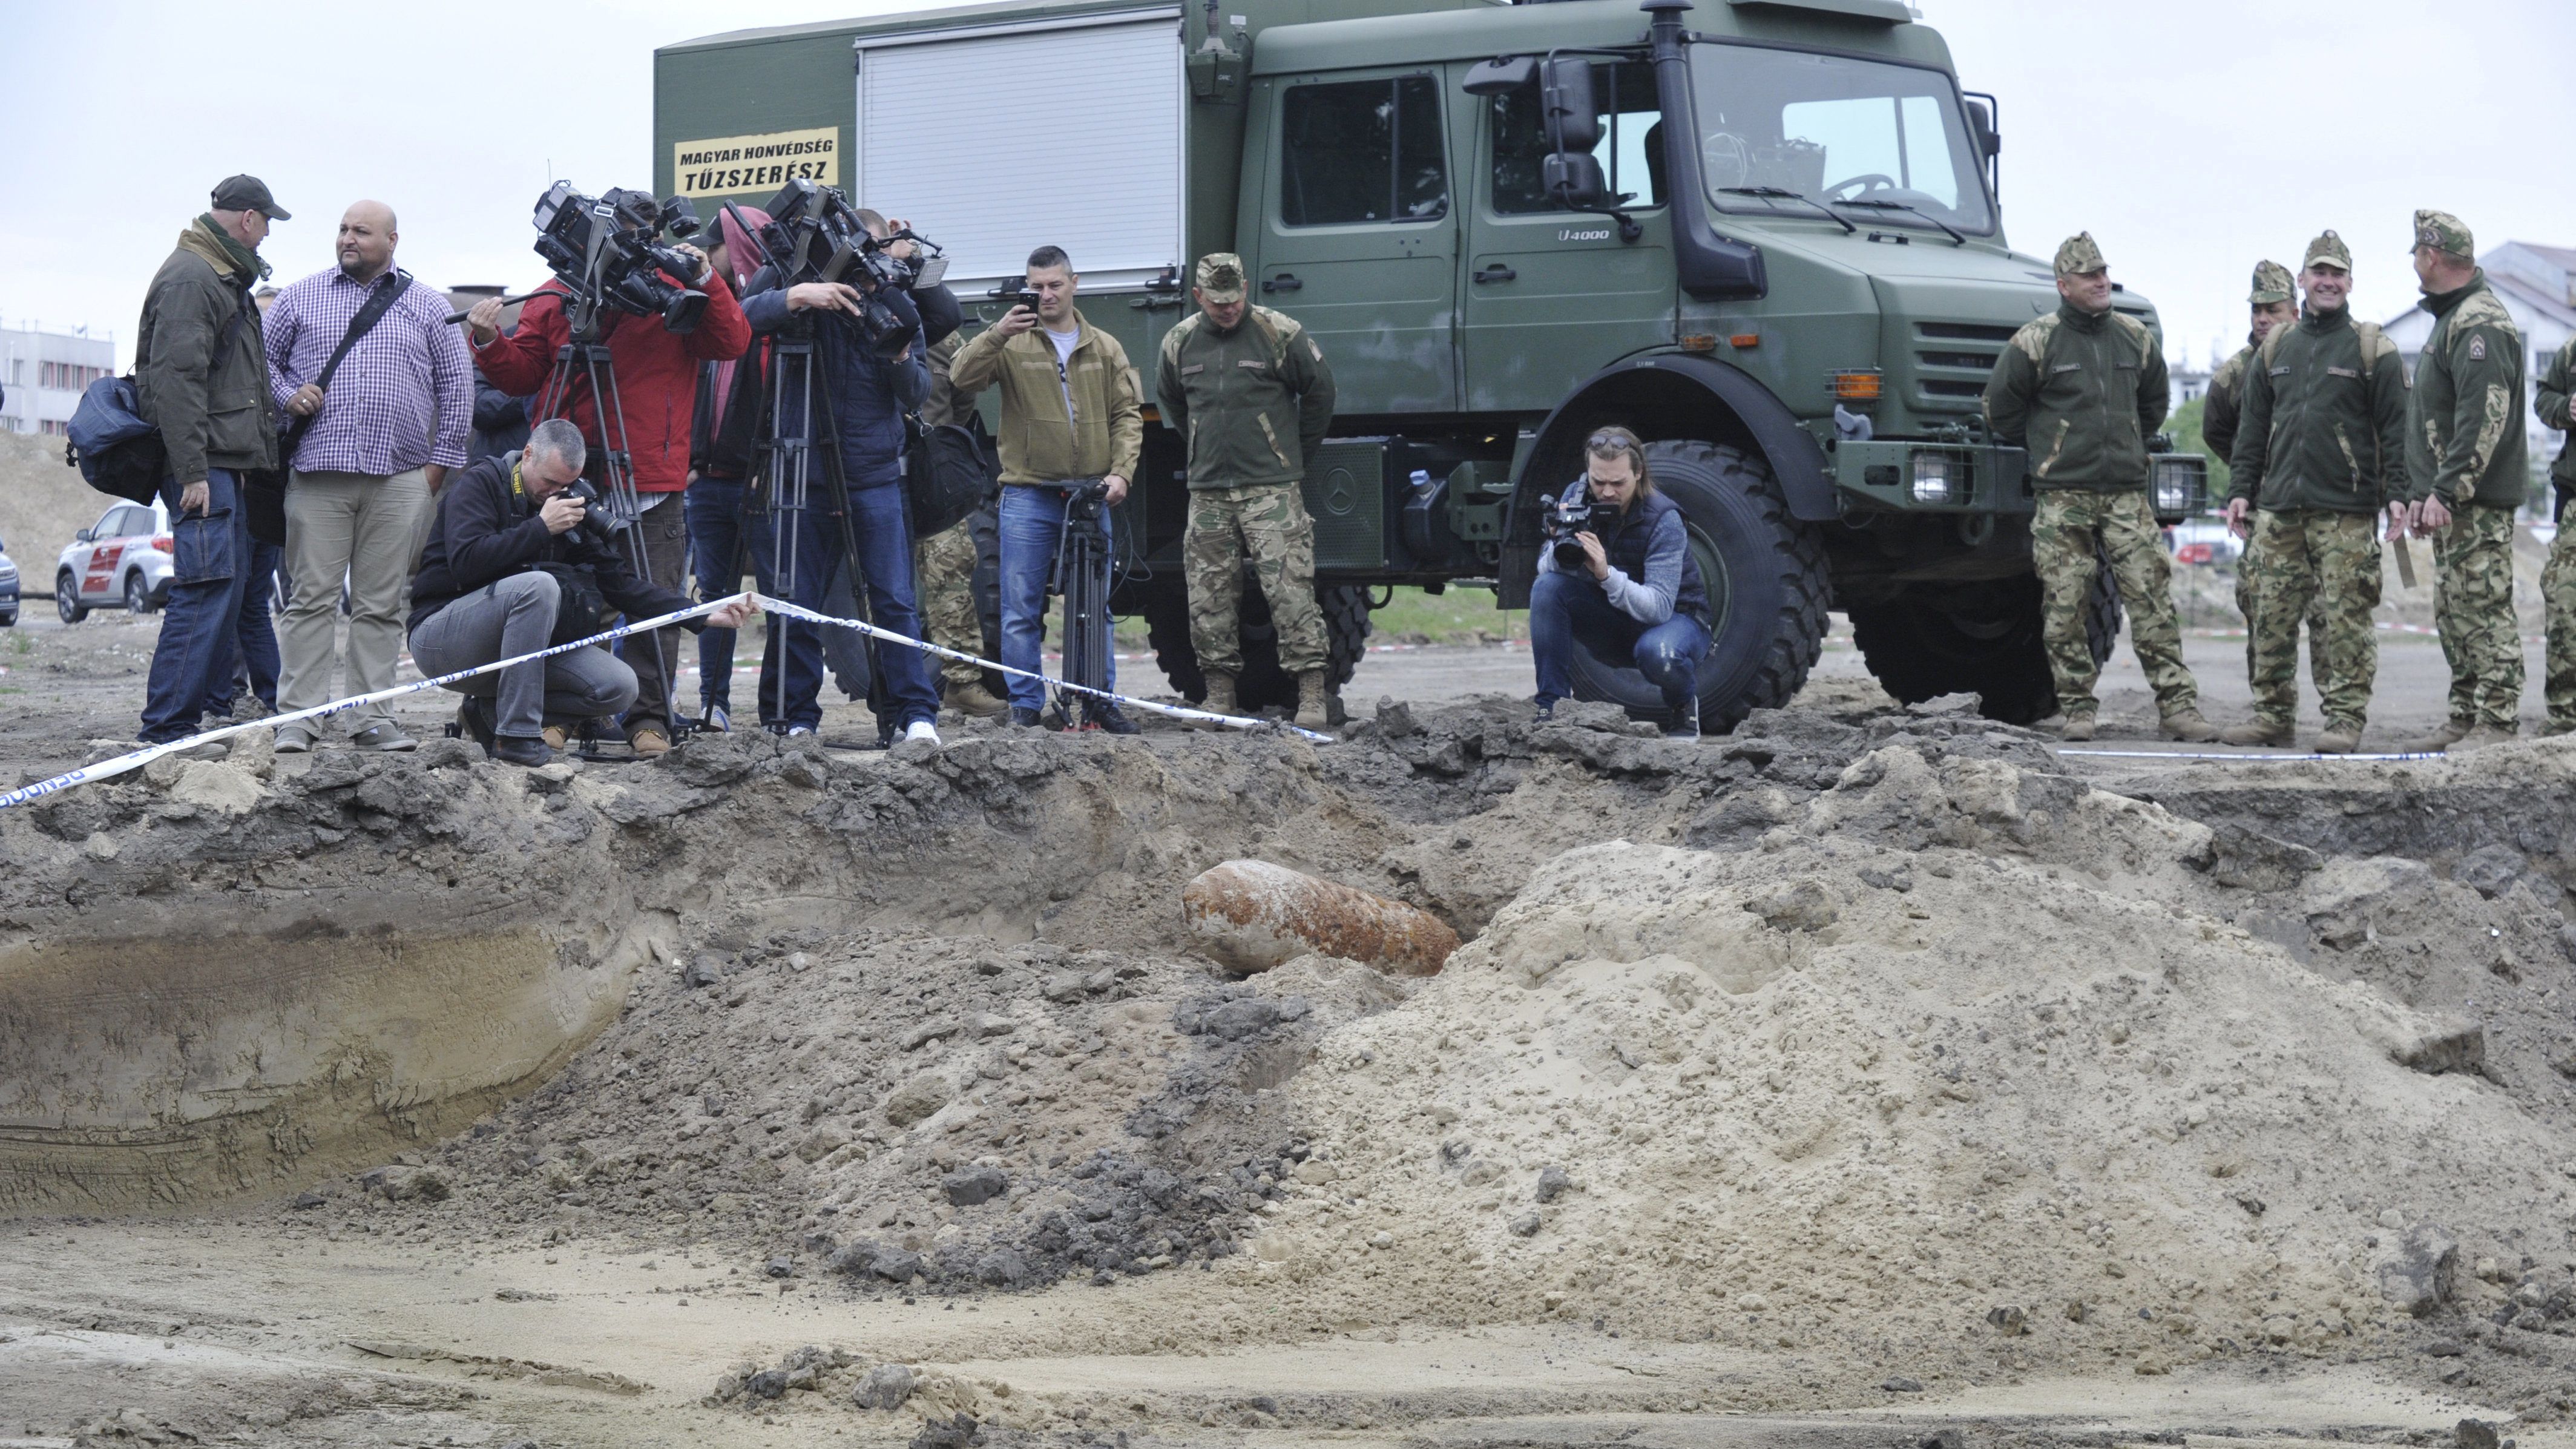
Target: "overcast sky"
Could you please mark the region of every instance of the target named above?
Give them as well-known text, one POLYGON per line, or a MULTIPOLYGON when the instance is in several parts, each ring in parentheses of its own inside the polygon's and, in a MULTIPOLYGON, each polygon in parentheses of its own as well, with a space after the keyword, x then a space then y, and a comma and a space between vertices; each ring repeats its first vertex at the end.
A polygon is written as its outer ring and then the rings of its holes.
MULTIPOLYGON (((296 218, 277 227, 264 250, 283 281, 327 267, 337 214, 361 195, 398 208, 402 264, 431 285, 536 282, 529 204, 556 175, 591 189, 650 185, 650 57, 654 46, 722 30, 924 8, 876 0, 728 0, 724 3, 451 0, 438 6, 277 3, 188 7, 90 1, 8 5, 0 78, 9 133, 0 154, 0 325, 113 331, 125 362, 145 283, 217 178, 238 170, 261 175, 296 218)), ((2046 256, 2065 233, 2090 228, 2120 281, 2154 298, 2168 322, 2170 349, 2196 363, 2243 333, 2245 282, 2258 256, 2295 264, 2307 237, 2332 226, 2354 247, 2359 312, 2386 319, 2411 303, 2409 215, 2419 205, 2456 211, 2485 247, 2508 238, 2576 244, 2576 0, 2127 0, 1918 0, 1925 20, 1948 36, 1963 85, 2001 97, 2006 232, 2019 249, 2046 256)), ((900 197, 862 199, 901 215, 900 197)))

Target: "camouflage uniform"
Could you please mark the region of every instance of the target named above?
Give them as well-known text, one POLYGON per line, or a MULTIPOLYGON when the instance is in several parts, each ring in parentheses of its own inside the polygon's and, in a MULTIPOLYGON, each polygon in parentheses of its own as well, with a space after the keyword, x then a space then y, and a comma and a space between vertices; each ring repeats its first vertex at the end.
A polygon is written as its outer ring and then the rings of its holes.
MULTIPOLYGON (((984 637, 972 587, 977 553, 971 518, 916 543, 915 576, 925 637, 929 643, 978 657, 984 654, 984 637)), ((930 427, 962 423, 972 409, 960 404, 950 379, 950 363, 964 342, 961 336, 953 333, 928 350, 927 360, 932 386, 920 410, 921 423, 930 427)), ((943 685, 952 690, 981 683, 984 675, 979 667, 943 657, 937 661, 943 685)))
MULTIPOLYGON (((2545 693, 2549 733, 2563 733, 2576 728, 2576 538, 2567 527, 2567 499, 2576 492, 2576 442, 2563 444, 2552 468, 2554 511, 2560 526, 2541 579, 2547 620, 2545 693)), ((2576 394, 2576 338, 2557 350, 2535 391, 2535 408, 2545 425, 2563 432, 2571 431, 2571 394, 2576 394)))
MULTIPOLYGON (((2213 372, 2206 393, 2201 436, 2209 452, 2223 462, 2232 457, 2239 423, 2245 377, 2261 338, 2249 332, 2248 343, 2213 372)), ((2235 603, 2247 626, 2247 657, 2249 678, 2254 670, 2254 592, 2261 574, 2263 558, 2258 539, 2248 534, 2235 566, 2235 603)), ((2295 297, 2292 275, 2278 263, 2263 259, 2253 271, 2249 307, 2291 302, 2295 297)), ((2323 679, 2326 674, 2326 651, 2320 633, 2324 618, 2322 602, 2309 616, 2311 669, 2314 678, 2323 679)))
MULTIPOLYGON (((1232 332, 1220 331, 1202 311, 1183 320, 1165 335, 1158 360, 1157 391, 1162 421, 1187 439, 1189 508, 1184 548, 1192 643, 1203 670, 1231 677, 1243 669, 1238 619, 1242 569, 1247 556, 1277 628, 1280 666, 1293 676, 1321 672, 1329 663, 1323 621, 1314 596, 1313 524, 1300 493, 1307 458, 1323 440, 1332 416, 1335 385, 1320 348, 1291 317, 1253 306, 1232 332)), ((1241 262, 1230 254, 1213 254, 1196 265, 1196 288, 1211 303, 1240 302, 1244 296, 1241 262)))
MULTIPOLYGON (((2069 303, 2021 328, 2001 354, 1984 393, 1985 417, 1998 441, 2028 449, 2037 501, 2032 524, 2033 562, 2043 586, 2043 631, 2061 708, 2070 721, 2089 721, 2099 708, 2092 690, 2098 673, 2087 638, 2086 612, 2100 552, 2107 555, 2129 613, 2132 643, 2167 722, 2205 729, 2198 718, 2196 686, 2181 657, 2179 624, 2170 592, 2170 568, 2146 491, 2150 468, 2144 440, 2161 424, 2169 405, 2167 370, 2154 336, 2145 325, 2115 311, 2090 314, 2069 303)), ((2089 233, 2061 244, 2055 262, 2059 276, 2096 271, 2105 265, 2089 233)))
MULTIPOLYGON (((2510 734, 2517 725, 2524 666, 2514 607, 2511 553, 2516 513, 2528 489, 2521 334, 2479 269, 2466 286, 2419 302, 2436 319, 2418 361, 2409 414, 2408 469, 2416 494, 2442 498, 2454 521, 2434 536, 2437 626, 2452 675, 2448 707, 2453 728, 2483 727, 2510 734)), ((2473 244, 2468 228, 2444 212, 2418 211, 2415 242, 2467 260, 2473 244)))
MULTIPOLYGON (((2276 327, 2260 346, 2247 376, 2240 433, 2232 457, 2231 497, 2256 505, 2255 530, 2263 563, 2249 641, 2249 679, 2255 699, 2255 732, 2287 731, 2296 713, 2296 643, 2301 615, 2311 621, 2314 674, 2329 731, 2360 737, 2375 674, 2376 644, 2372 615, 2382 595, 2377 520, 2385 505, 2408 495, 2405 454, 2406 384, 2397 349, 2374 324, 2355 322, 2348 305, 2330 313, 2311 309, 2298 323, 2276 327)), ((2350 269, 2350 251, 2330 230, 2311 243, 2302 265, 2350 269)))

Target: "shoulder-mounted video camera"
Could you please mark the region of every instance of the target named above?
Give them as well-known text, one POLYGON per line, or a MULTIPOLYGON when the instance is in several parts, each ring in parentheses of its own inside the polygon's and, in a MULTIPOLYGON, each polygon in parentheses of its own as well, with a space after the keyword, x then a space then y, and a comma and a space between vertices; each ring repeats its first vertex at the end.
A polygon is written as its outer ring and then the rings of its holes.
POLYGON ((661 273, 694 278, 700 265, 661 241, 663 235, 684 240, 701 228, 692 203, 678 196, 657 202, 649 193, 614 188, 595 198, 576 192, 569 181, 558 181, 537 201, 532 220, 541 235, 534 248, 573 297, 574 331, 586 331, 603 307, 639 317, 659 317, 668 331, 680 335, 694 330, 708 302, 705 293, 671 283, 661 273))
POLYGON ((921 320, 909 294, 916 287, 937 285, 948 265, 938 246, 906 228, 881 238, 871 232, 845 194, 802 177, 790 181, 766 205, 771 223, 760 231, 760 242, 785 285, 814 282, 849 284, 862 295, 862 314, 856 319, 872 351, 890 361, 921 338, 921 320), (896 253, 897 243, 912 242, 908 256, 896 253))
POLYGON ((1619 506, 1594 500, 1586 492, 1571 499, 1560 498, 1550 505, 1543 519, 1546 535, 1552 541, 1554 558, 1559 568, 1569 570, 1588 569, 1588 555, 1575 535, 1587 531, 1601 538, 1615 528, 1621 517, 1619 506))

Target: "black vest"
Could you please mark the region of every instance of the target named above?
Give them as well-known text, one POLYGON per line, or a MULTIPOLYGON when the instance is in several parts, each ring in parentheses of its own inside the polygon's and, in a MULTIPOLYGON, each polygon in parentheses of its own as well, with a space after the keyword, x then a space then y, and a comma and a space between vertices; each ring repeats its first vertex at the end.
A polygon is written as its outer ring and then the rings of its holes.
MULTIPOLYGON (((1680 507, 1659 492, 1646 494, 1637 505, 1631 507, 1614 536, 1604 540, 1606 553, 1612 565, 1640 584, 1645 583, 1647 557, 1656 525, 1665 514, 1681 515, 1680 507)), ((1714 620, 1703 582, 1685 539, 1681 577, 1674 603, 1675 615, 1692 617, 1713 632, 1714 620)))

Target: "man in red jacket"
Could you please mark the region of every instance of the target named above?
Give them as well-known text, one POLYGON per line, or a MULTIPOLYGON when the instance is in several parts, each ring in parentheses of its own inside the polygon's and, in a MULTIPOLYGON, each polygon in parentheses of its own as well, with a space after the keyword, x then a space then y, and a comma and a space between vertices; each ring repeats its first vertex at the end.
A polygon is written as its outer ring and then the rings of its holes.
MULTIPOLYGON (((653 586, 676 590, 683 578, 687 530, 680 496, 687 484, 699 363, 739 359, 748 349, 752 334, 731 287, 697 248, 683 244, 671 248, 697 264, 694 279, 663 274, 666 282, 703 292, 709 300, 693 331, 674 334, 658 319, 603 309, 601 315, 637 491, 645 511, 635 526, 641 531, 653 586)), ((475 363, 493 385, 510 394, 534 394, 546 381, 569 334, 561 284, 550 280, 524 306, 518 328, 505 337, 500 330, 501 298, 486 298, 467 317, 475 363)), ((675 632, 666 628, 641 649, 629 647, 639 689, 626 723, 627 738, 640 755, 659 755, 671 747, 666 725, 676 664, 675 632)), ((589 447, 594 478, 612 439, 604 439, 588 384, 577 381, 553 411, 577 423, 589 447)))

